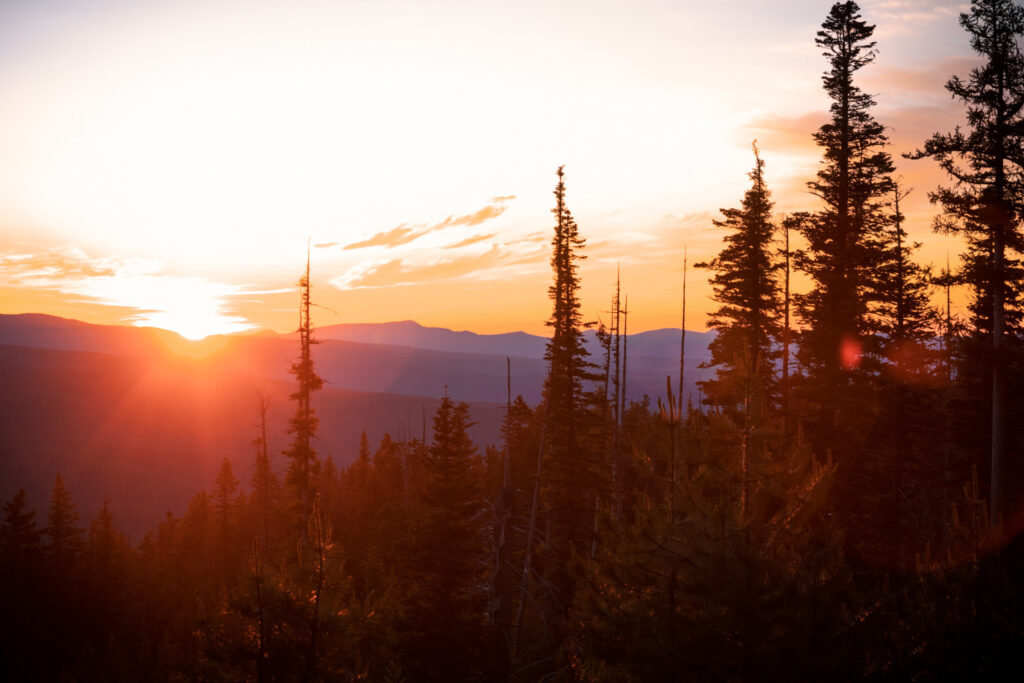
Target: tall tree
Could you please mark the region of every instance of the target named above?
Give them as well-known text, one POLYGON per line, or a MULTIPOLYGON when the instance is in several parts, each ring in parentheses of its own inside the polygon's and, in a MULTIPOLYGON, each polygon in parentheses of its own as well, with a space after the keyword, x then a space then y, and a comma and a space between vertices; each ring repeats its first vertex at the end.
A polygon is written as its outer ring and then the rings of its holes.
POLYGON ((480 513, 483 506, 480 464, 476 449, 466 431, 471 425, 467 404, 454 402, 445 394, 433 419, 433 441, 424 464, 426 476, 421 488, 422 506, 421 526, 414 541, 410 567, 415 578, 412 590, 409 628, 411 632, 411 664, 417 680, 433 681, 470 680, 481 677, 484 618, 486 614, 486 595, 481 577, 487 558, 480 513))
POLYGON ((721 209, 724 219, 712 221, 715 226, 728 232, 723 239, 725 246, 711 262, 698 263, 697 267, 711 270, 714 299, 720 307, 709 315, 708 326, 717 333, 709 346, 711 357, 706 366, 716 368, 716 378, 702 382, 706 403, 721 406, 733 415, 738 415, 747 428, 766 417, 775 392, 774 361, 777 355, 773 348, 780 335, 778 316, 780 303, 772 246, 775 229, 771 216, 773 205, 764 178, 764 165, 755 142, 753 146, 755 165, 749 176, 753 184, 745 194, 740 208, 721 209))
POLYGON ((889 190, 892 161, 884 149, 888 142, 883 126, 874 119, 870 111, 875 101, 854 83, 854 74, 874 60, 873 26, 862 20, 857 3, 851 1, 834 3, 815 40, 830 64, 823 76, 824 89, 832 101, 830 108, 831 119, 813 135, 823 152, 823 162, 816 179, 807 185, 825 206, 800 225, 808 246, 797 258, 797 266, 813 279, 810 291, 794 298, 804 327, 798 354, 810 377, 808 401, 819 413, 813 420, 812 443, 820 455, 829 450, 844 452, 856 441, 852 438, 862 426, 850 421, 866 412, 860 391, 864 389, 863 347, 873 330, 868 311, 874 273, 885 258, 878 237, 886 225, 883 199, 889 190))
POLYGON ((1020 254, 1022 250, 1021 218, 1024 207, 1024 58, 1019 41, 1024 32, 1024 9, 1010 0, 972 0, 970 11, 960 15, 960 23, 970 36, 970 46, 984 61, 964 79, 954 75, 946 84, 946 89, 966 106, 967 127, 946 134, 936 133, 911 158, 933 157, 952 180, 954 185, 940 188, 928 196, 942 207, 944 212, 935 225, 941 231, 964 235, 969 245, 963 269, 973 288, 972 313, 977 333, 990 335, 991 397, 990 514, 997 524, 1003 512, 1003 472, 1005 465, 1007 362, 1005 347, 1006 325, 1020 323, 1020 254))
POLYGON ((43 634, 39 633, 46 617, 41 600, 40 568, 43 560, 41 534, 35 522, 35 511, 29 508, 25 491, 20 488, 10 501, 3 504, 0 525, 0 611, 3 615, 0 625, 0 678, 7 680, 42 680, 47 675, 39 670, 45 662, 37 658, 43 657, 43 634))
POLYGON ((545 355, 550 367, 544 386, 544 396, 547 403, 545 477, 546 488, 545 505, 551 516, 551 546, 560 557, 559 564, 567 560, 570 546, 589 547, 594 505, 593 467, 584 447, 583 381, 590 377, 590 364, 584 343, 578 265, 585 256, 579 252, 586 245, 565 200, 564 166, 557 170, 558 181, 554 193, 556 204, 552 210, 555 220, 551 263, 555 279, 549 290, 554 310, 547 324, 553 330, 547 345, 545 355))
POLYGON ((304 528, 311 509, 314 493, 314 477, 318 458, 312 444, 319 421, 312 406, 312 394, 321 388, 324 380, 315 372, 311 351, 312 345, 316 343, 310 316, 311 300, 310 292, 311 288, 309 254, 307 250, 307 262, 305 272, 299 283, 301 294, 299 324, 300 356, 298 361, 292 364, 290 371, 296 377, 297 389, 290 397, 295 403, 295 413, 290 421, 288 430, 293 436, 292 445, 285 453, 291 461, 288 470, 286 480, 290 490, 291 502, 299 516, 297 520, 299 530, 304 528))
POLYGON ((267 432, 267 416, 270 406, 269 400, 261 393, 256 394, 256 403, 259 416, 260 434, 253 442, 255 449, 253 473, 251 481, 251 495, 248 499, 252 508, 250 521, 256 530, 255 534, 259 539, 259 549, 263 557, 268 557, 270 548, 275 548, 272 537, 272 522, 280 495, 280 480, 271 467, 269 455, 269 446, 267 432))

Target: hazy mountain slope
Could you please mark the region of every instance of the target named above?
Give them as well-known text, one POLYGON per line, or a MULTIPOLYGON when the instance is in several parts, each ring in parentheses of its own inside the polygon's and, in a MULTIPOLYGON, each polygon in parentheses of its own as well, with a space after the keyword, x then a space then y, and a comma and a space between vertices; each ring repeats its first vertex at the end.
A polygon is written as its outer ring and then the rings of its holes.
POLYGON ((421 326, 412 320, 384 323, 362 324, 339 324, 321 327, 315 331, 318 339, 374 344, 397 345, 439 351, 535 358, 542 358, 547 340, 543 337, 521 332, 485 335, 466 331, 454 331, 443 328, 421 326))
MULTIPOLYGON (((6 501, 18 487, 26 487, 41 515, 56 472, 62 472, 87 519, 107 496, 129 532, 149 529, 169 509, 180 513, 192 495, 211 484, 222 457, 230 458, 242 483, 251 477, 252 441, 258 433, 255 392, 260 389, 274 402, 269 417, 269 441, 280 472, 286 465, 280 453, 287 445, 286 421, 291 411, 291 383, 221 371, 204 361, 176 358, 159 360, 118 357, 100 353, 0 346, 0 471, 0 496, 6 501)), ((437 399, 355 392, 329 387, 315 395, 315 408, 321 420, 317 450, 342 466, 354 458, 363 428, 375 445, 384 433, 420 437, 425 423, 428 438, 437 399)), ((480 445, 498 442, 503 405, 472 404, 471 415, 479 423, 470 434, 480 445)))
MULTIPOLYGON (((241 482, 248 482, 256 426, 255 391, 261 391, 275 402, 270 415, 271 449, 282 469, 293 379, 287 371, 297 352, 297 341, 287 334, 218 337, 191 344, 164 330, 94 325, 42 315, 0 315, 0 495, 6 500, 19 485, 27 488, 41 511, 56 471, 63 473, 86 518, 108 495, 134 531, 150 528, 168 508, 179 513, 191 495, 211 484, 221 457, 231 458, 241 482)), ((509 335, 477 335, 401 323, 387 325, 335 326, 317 331, 323 343, 314 346, 315 365, 327 384, 314 398, 321 423, 318 451, 343 466, 354 457, 363 428, 375 444, 383 434, 420 436, 443 393, 471 403, 472 418, 479 423, 470 434, 480 446, 498 441, 506 388, 506 352, 523 348, 526 355, 511 356, 512 390, 534 405, 539 401, 547 367, 542 357, 544 339, 520 333, 509 335), (457 349, 477 348, 484 352, 453 351, 419 348, 414 344, 439 344, 453 338, 457 349), (379 340, 373 343, 326 339, 326 333, 344 327, 348 336, 379 340), (408 342, 400 345, 379 343, 380 339, 408 342)), ((677 380, 679 331, 668 329, 629 336, 629 398, 664 395, 666 374, 677 380)), ((687 332, 687 394, 696 397, 694 383, 704 372, 696 367, 707 355, 698 348, 707 336, 687 332)))

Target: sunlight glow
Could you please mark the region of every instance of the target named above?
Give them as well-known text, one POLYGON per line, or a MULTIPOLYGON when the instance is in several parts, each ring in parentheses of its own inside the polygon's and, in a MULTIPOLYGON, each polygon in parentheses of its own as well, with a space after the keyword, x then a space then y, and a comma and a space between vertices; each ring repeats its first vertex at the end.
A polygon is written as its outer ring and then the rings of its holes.
POLYGON ((121 276, 115 275, 80 281, 69 286, 65 291, 96 299, 106 304, 137 309, 130 317, 134 326, 151 326, 173 331, 190 340, 198 340, 214 334, 226 334, 244 331, 256 327, 241 317, 228 313, 225 298, 240 293, 240 287, 218 283, 212 283, 201 279, 156 275, 137 275, 121 276))

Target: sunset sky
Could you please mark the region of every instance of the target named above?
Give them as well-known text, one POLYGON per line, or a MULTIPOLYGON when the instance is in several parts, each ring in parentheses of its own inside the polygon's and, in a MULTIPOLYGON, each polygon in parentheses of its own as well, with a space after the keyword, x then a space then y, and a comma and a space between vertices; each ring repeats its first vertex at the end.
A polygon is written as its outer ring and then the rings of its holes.
MULTIPOLYGON (((43 312, 95 322, 160 326, 191 336, 263 328, 284 332, 297 326, 297 289, 309 240, 317 325, 413 319, 423 324, 484 332, 545 331, 555 169, 565 163, 568 203, 588 244, 582 274, 585 318, 605 316, 619 262, 631 309, 630 330, 679 326, 684 242, 692 264, 718 252, 720 236, 711 223, 719 208, 739 205, 753 160, 749 144, 757 138, 779 213, 817 207, 805 188, 821 158, 810 135, 828 116, 820 77, 827 64, 812 40, 831 3, 806 1, 454 2, 327 2, 50 0, 0 3, 0 300, 0 313, 43 312)), ((952 129, 963 110, 942 88, 952 73, 964 74, 974 61, 956 16, 968 3, 939 0, 863 0, 862 16, 877 25, 878 59, 861 72, 860 85, 877 96, 876 116, 890 131, 899 174, 913 191, 906 208, 911 233, 924 243, 921 259, 939 266, 960 244, 932 234, 927 192, 943 179, 932 162, 901 159, 933 132, 952 129)), ((711 303, 705 273, 691 270, 688 327, 701 330, 711 303)))

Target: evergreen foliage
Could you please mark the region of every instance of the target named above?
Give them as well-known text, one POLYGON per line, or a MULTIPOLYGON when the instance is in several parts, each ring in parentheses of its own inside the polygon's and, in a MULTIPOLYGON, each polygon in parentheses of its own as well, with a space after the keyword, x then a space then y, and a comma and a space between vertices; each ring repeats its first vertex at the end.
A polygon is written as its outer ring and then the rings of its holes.
MULTIPOLYGON (((990 337, 988 350, 976 343, 971 374, 987 368, 991 376, 990 501, 992 518, 997 521, 1004 513, 1008 399, 1018 403, 1020 396, 1007 396, 1008 376, 1019 363, 1019 343, 1007 344, 1007 332, 1013 330, 1018 337, 1021 322, 1022 242, 1021 221, 1024 216, 1024 57, 1020 42, 1024 32, 1024 9, 1010 0, 972 0, 970 11, 960 15, 960 24, 969 35, 971 48, 985 61, 965 79, 953 75, 945 88, 966 106, 967 127, 947 134, 936 133, 911 158, 933 157, 954 183, 928 195, 945 212, 936 221, 937 230, 965 236, 968 249, 962 260, 962 273, 972 288, 971 313, 975 338, 990 337)), ((1011 444, 1020 446, 1020 434, 1013 434, 1011 444)))
POLYGON ((717 368, 715 379, 701 382, 706 403, 722 407, 748 424, 762 423, 770 411, 776 392, 774 362, 778 355, 776 345, 780 335, 779 325, 780 299, 772 248, 775 230, 771 214, 773 205, 764 178, 764 163, 754 143, 755 166, 749 175, 753 185, 745 194, 740 208, 721 209, 723 219, 713 221, 716 227, 728 231, 723 239, 725 246, 712 261, 696 265, 713 271, 711 282, 718 309, 710 314, 707 325, 717 333, 709 346, 711 357, 706 366, 717 368))
POLYGON ((809 292, 794 297, 798 314, 804 325, 797 354, 810 380, 803 384, 806 402, 816 407, 817 414, 811 422, 811 444, 820 456, 832 450, 841 468, 858 442, 865 424, 852 418, 869 416, 871 409, 864 374, 871 369, 867 352, 878 326, 869 314, 873 285, 886 258, 884 232, 887 221, 882 203, 891 186, 892 161, 884 147, 889 143, 883 127, 870 113, 875 100, 853 83, 856 73, 875 59, 874 27, 862 19, 856 2, 834 3, 815 40, 830 64, 821 80, 831 101, 830 120, 813 135, 822 150, 823 162, 816 179, 807 185, 825 206, 799 225, 808 246, 799 253, 795 264, 813 280, 809 292))

